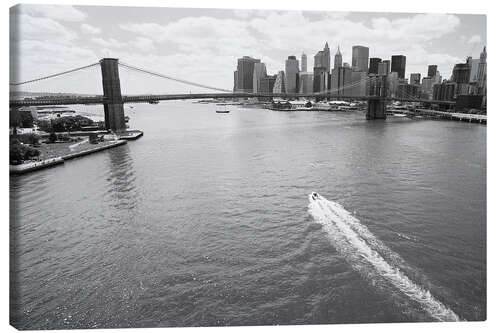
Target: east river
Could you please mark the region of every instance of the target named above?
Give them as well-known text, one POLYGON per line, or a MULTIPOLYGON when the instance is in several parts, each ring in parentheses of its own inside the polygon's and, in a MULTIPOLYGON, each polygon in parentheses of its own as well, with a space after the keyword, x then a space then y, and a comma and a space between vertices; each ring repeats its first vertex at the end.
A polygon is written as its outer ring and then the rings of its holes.
MULTIPOLYGON (((11 221, 11 323, 22 329, 297 324, 462 320, 485 320, 486 311, 486 126, 461 122, 397 118, 380 121, 366 121, 362 112, 280 112, 230 107, 230 114, 216 114, 214 105, 179 101, 126 107, 131 127, 143 130, 145 135, 136 141, 55 167, 10 179, 11 221), (332 210, 315 214, 307 196, 316 190, 332 210)), ((102 114, 102 107, 93 106, 88 111, 102 114)))

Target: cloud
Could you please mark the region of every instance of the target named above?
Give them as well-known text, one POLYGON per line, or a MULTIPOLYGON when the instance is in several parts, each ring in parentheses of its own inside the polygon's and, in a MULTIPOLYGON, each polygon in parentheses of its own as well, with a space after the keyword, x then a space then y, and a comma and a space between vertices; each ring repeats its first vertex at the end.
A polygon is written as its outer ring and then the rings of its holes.
POLYGON ((481 42, 481 37, 478 35, 474 35, 466 42, 469 44, 473 44, 481 42))
POLYGON ((71 41, 77 38, 77 34, 70 29, 65 27, 53 19, 41 17, 34 17, 24 14, 12 15, 10 20, 11 30, 10 35, 12 40, 30 39, 35 40, 50 40, 52 39, 64 41, 71 41))
POLYGON ((77 22, 83 21, 86 17, 86 14, 72 6, 58 5, 42 5, 22 4, 17 7, 20 12, 26 14, 33 16, 44 17, 49 18, 60 21, 77 22))
POLYGON ((154 42, 150 39, 145 37, 139 36, 130 42, 130 46, 133 48, 143 52, 150 52, 154 50, 155 48, 154 42))
POLYGON ((121 42, 113 38, 105 39, 98 37, 94 37, 96 38, 91 38, 91 41, 103 47, 112 48, 119 48, 123 47, 127 45, 127 43, 123 42, 121 42))
POLYGON ((175 44, 177 48, 185 52, 191 52, 196 51, 212 53, 220 55, 229 53, 236 54, 244 53, 253 50, 257 47, 257 41, 248 28, 248 24, 241 20, 227 19, 221 19, 203 16, 201 17, 186 17, 166 25, 162 25, 155 23, 131 23, 121 24, 120 28, 128 32, 132 32, 144 37, 153 39, 155 42, 160 43, 170 42, 175 44))
POLYGON ((85 23, 81 25, 80 28, 81 31, 86 34, 97 34, 101 33, 101 29, 97 27, 95 27, 91 25, 85 23))

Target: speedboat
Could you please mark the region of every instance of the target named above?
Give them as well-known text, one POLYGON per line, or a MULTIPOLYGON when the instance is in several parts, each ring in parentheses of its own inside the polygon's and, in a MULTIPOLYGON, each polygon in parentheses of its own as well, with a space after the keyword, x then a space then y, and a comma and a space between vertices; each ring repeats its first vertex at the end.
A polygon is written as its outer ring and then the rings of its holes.
POLYGON ((319 197, 317 193, 316 192, 312 192, 312 195, 311 196, 313 200, 315 200, 319 199, 319 197))

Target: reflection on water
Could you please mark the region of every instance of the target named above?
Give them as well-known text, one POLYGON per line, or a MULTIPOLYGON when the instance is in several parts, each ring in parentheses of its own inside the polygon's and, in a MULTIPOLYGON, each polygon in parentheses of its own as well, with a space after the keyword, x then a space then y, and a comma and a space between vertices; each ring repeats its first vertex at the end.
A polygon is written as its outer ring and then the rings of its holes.
POLYGON ((112 199, 110 203, 116 210, 125 209, 134 209, 140 199, 138 196, 139 192, 136 186, 136 176, 133 159, 130 153, 130 149, 128 145, 125 145, 118 148, 110 150, 107 155, 108 161, 106 168, 103 171, 103 176, 109 184, 107 192, 110 194, 112 199))
POLYGON ((266 110, 234 108, 222 117, 209 106, 187 102, 168 102, 157 105, 137 104, 129 124, 147 134, 137 141, 28 175, 11 178, 11 291, 11 321, 22 329, 179 326, 303 324, 435 320, 399 288, 376 288, 370 276, 355 269, 357 257, 348 257, 330 243, 328 235, 307 212, 309 192, 314 191, 343 206, 382 243, 405 261, 404 274, 461 318, 482 321, 486 315, 486 126, 458 122, 397 119, 368 122, 362 113, 298 112, 271 112, 266 110))

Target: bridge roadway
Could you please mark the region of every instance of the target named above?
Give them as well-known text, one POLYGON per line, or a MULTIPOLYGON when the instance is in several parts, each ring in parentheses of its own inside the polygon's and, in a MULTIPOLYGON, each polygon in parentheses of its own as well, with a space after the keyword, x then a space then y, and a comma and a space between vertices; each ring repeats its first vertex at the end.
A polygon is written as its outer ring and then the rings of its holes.
MULTIPOLYGON (((253 97, 262 98, 268 98, 273 97, 286 99, 290 99, 302 97, 311 98, 322 98, 350 100, 381 100, 390 101, 413 102, 420 102, 444 105, 455 105, 454 101, 434 101, 418 99, 391 98, 376 96, 359 96, 337 95, 329 93, 303 94, 269 94, 247 93, 200 93, 198 94, 177 94, 155 95, 130 95, 122 97, 123 103, 136 103, 167 100, 182 100, 195 99, 218 98, 249 98, 253 97)), ((101 95, 88 97, 69 96, 67 97, 48 97, 35 99, 33 98, 28 98, 21 100, 10 100, 9 107, 38 106, 65 105, 88 104, 106 104, 106 99, 101 95)))

